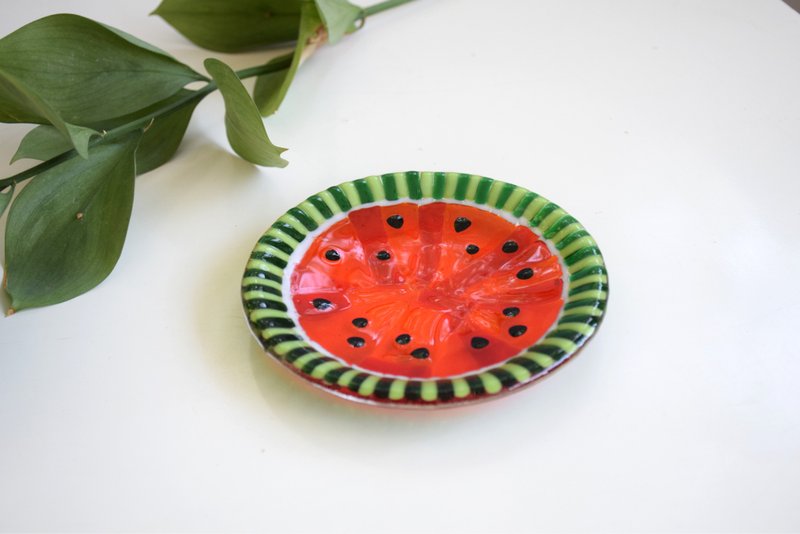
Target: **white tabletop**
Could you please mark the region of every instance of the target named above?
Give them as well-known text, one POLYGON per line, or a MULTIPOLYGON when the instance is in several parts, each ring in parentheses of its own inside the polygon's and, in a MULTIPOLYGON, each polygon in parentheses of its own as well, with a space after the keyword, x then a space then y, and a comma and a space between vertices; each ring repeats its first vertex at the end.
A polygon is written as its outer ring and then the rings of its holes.
MULTIPOLYGON (((232 155, 224 135, 222 98, 213 94, 198 109, 176 160, 137 179, 135 207, 124 251, 116 270, 100 287, 68 303, 0 319, 0 530, 265 531, 271 532, 800 531, 800 355, 795 338, 800 318, 800 16, 778 0, 619 1, 542 0, 421 0, 370 20, 362 31, 320 51, 303 66, 280 112, 266 123, 274 143, 289 147, 287 169, 258 169, 232 155), (584 223, 600 244, 608 264, 612 289, 606 322, 578 359, 549 380, 494 402, 449 410, 410 412, 356 405, 311 388, 264 355, 247 330, 239 297, 240 272, 257 237, 284 210, 327 185, 372 174, 410 169, 466 171, 518 183, 555 201, 584 223)), ((74 12, 111 24, 158 45, 201 71, 203 57, 218 56, 240 69, 263 61, 264 54, 225 55, 199 50, 150 12, 157 1, 41 0, 4 4, 0 35, 51 12, 74 12)), ((0 126, 0 161, 8 161, 27 127, 0 126)), ((0 165, 4 177, 31 164, 0 165)))

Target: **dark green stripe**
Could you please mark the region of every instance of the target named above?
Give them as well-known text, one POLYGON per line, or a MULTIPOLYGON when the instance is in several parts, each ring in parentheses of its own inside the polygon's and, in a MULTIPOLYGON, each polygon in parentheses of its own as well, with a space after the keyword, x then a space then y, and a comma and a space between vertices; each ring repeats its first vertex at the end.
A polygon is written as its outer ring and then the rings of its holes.
POLYGON ((550 239, 553 237, 564 228, 569 225, 577 222, 575 218, 569 215, 565 215, 558 219, 547 231, 544 235, 545 239, 550 239))
POLYGON ((557 338, 558 339, 565 339, 573 342, 579 344, 586 336, 582 333, 570 330, 557 330, 548 334, 545 339, 557 338))
POLYGON ((383 174, 381 178, 383 185, 385 196, 387 200, 398 200, 398 196, 396 183, 396 179, 394 174, 383 174))
MULTIPOLYGON (((262 286, 262 288, 257 291, 273 295, 278 297, 282 297, 282 290, 269 286, 262 286)), ((247 302, 252 302, 258 299, 252 299, 247 302)), ((259 306, 255 306, 255 307, 250 309, 260 308, 259 306)))
POLYGON ((507 183, 502 186, 501 191, 495 204, 495 208, 502 209, 505 204, 510 196, 516 188, 513 184, 507 183))
POLYGON ((248 307, 251 309, 269 309, 273 310, 286 312, 287 308, 284 303, 265 299, 252 299, 247 301, 248 307))
POLYGON ((358 179, 353 182, 359 195, 360 199, 362 203, 370 203, 374 201, 374 198, 365 179, 358 179))
POLYGON ((417 381, 409 381, 406 386, 405 391, 405 398, 410 401, 416 401, 420 400, 421 392, 421 382, 417 381))
POLYGON ((508 363, 512 363, 523 367, 527 370, 533 375, 543 372, 544 368, 536 362, 528 358, 522 357, 518 357, 510 360, 508 363))
POLYGON ((337 382, 340 376, 351 369, 347 367, 341 367, 332 370, 325 374, 323 378, 324 381, 333 384, 337 382))
POLYGON ((556 360, 559 360, 565 356, 568 353, 559 347, 550 345, 551 346, 543 345, 537 345, 529 351, 533 352, 543 354, 551 357, 556 360))
POLYGON ((466 195, 470 179, 470 175, 466 174, 460 174, 458 177, 457 186, 454 194, 454 198, 458 200, 464 200, 466 195))
POLYGON ((377 383, 374 391, 374 395, 378 398, 383 399, 387 399, 389 396, 390 389, 395 380, 388 378, 381 378, 377 383))
POLYGON ((320 213, 323 217, 328 218, 332 217, 333 213, 330 208, 324 200, 320 196, 314 195, 307 199, 320 213))
POLYGON ((281 277, 264 271, 259 269, 249 269, 245 271, 243 278, 255 277, 267 280, 271 280, 276 282, 281 283, 282 281, 281 277))
POLYGON ((485 390, 482 379, 476 375, 472 375, 465 378, 471 392, 475 395, 481 395, 485 394, 485 390))
POLYGON ((331 357, 321 356, 311 360, 304 365, 301 370, 302 372, 307 374, 311 374, 315 368, 323 363, 330 361, 334 361, 331 357))
POLYGON ((574 273, 570 276, 570 281, 573 282, 581 278, 592 275, 599 274, 607 274, 605 267, 601 265, 596 265, 594 266, 586 267, 574 273))
POLYGON ((497 368, 498 369, 490 369, 488 373, 498 378, 504 388, 508 388, 519 382, 511 373, 506 370, 497 368))
POLYGON ((409 191, 409 195, 411 199, 422 199, 422 191, 419 177, 419 173, 415 171, 411 171, 406 173, 406 179, 409 191))
POLYGON ((565 315, 561 317, 558 322, 559 324, 570 323, 576 323, 585 324, 594 327, 599 323, 599 318, 595 316, 583 314, 573 314, 571 315, 565 315))
POLYGON ((350 382, 347 386, 350 390, 354 392, 358 392, 358 390, 363 382, 370 376, 368 373, 359 373, 352 378, 350 382))
POLYGON ((563 308, 565 311, 579 307, 587 306, 591 306, 602 310, 605 309, 605 300, 589 299, 582 299, 577 301, 567 302, 563 308))
POLYGON ((304 211, 297 207, 293 207, 288 210, 288 213, 292 215, 299 220, 302 225, 308 230, 311 231, 315 230, 318 226, 314 220, 308 215, 304 211))
POLYGON ((282 269, 287 266, 287 262, 281 258, 278 257, 268 252, 263 252, 257 251, 252 253, 251 254, 250 259, 260 260, 269 263, 278 267, 282 269))
POLYGON ((576 240, 589 235, 587 231, 583 230, 578 230, 568 235, 563 239, 560 242, 556 243, 556 248, 561 250, 576 240))
POLYGON ((444 402, 450 400, 455 396, 454 392, 454 388, 453 384, 451 380, 438 380, 436 383, 438 394, 437 392, 437 396, 438 400, 444 402))
POLYGON ((289 224, 282 221, 278 221, 272 225, 272 227, 285 233, 297 241, 301 241, 305 238, 305 234, 298 232, 294 227, 289 224))
POLYGON ((491 178, 481 177, 479 181, 478 185, 476 189, 475 197, 474 201, 479 204, 485 204, 488 198, 489 191, 491 187, 494 180, 490 179, 491 178))
POLYGON ((580 249, 572 253, 564 258, 564 262, 569 266, 573 265, 579 261, 592 256, 599 255, 600 253, 599 249, 594 246, 588 246, 580 249))
POLYGON ((259 243, 262 244, 271 246, 287 254, 292 254, 294 251, 293 247, 286 243, 282 240, 276 237, 272 236, 266 236, 266 235, 259 239, 259 243))
POLYGON ((263 291, 274 294, 273 291, 278 291, 278 295, 282 295, 282 293, 274 287, 261 284, 251 284, 243 287, 243 292, 256 291, 263 291))
POLYGON ((271 328, 291 328, 295 327, 295 323, 289 318, 270 317, 268 318, 264 318, 258 319, 255 323, 258 327, 262 329, 271 328))
POLYGON ((434 173, 433 188, 433 198, 438 199, 442 199, 444 194, 446 183, 446 178, 445 173, 441 172, 434 173))
POLYGON ((298 341, 302 340, 299 337, 292 334, 280 334, 262 339, 262 345, 266 348, 273 347, 285 342, 294 341, 298 341))
POLYGON ((571 296, 578 294, 584 291, 595 290, 607 291, 608 287, 605 283, 599 281, 595 281, 575 287, 570 289, 568 295, 571 296))
POLYGON ((530 224, 535 227, 539 225, 543 219, 547 217, 551 213, 555 210, 559 208, 559 206, 551 202, 540 209, 538 213, 535 215, 530 224))
POLYGON ((328 188, 328 190, 331 194, 338 205, 343 211, 349 211, 352 207, 352 206, 344 192, 337 186, 328 188))
POLYGON ((305 347, 300 347, 292 350, 287 354, 285 355, 284 360, 289 363, 293 362, 302 356, 312 353, 317 352, 311 348, 305 347))
POLYGON ((520 201, 516 207, 513 212, 514 216, 521 217, 524 212, 533 200, 539 196, 535 193, 529 191, 520 201))

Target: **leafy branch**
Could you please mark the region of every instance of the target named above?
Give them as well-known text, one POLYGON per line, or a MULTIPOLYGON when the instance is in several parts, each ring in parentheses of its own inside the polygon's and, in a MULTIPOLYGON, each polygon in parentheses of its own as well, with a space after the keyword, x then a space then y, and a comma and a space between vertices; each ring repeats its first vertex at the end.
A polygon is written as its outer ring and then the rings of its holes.
POLYGON ((286 150, 270 142, 262 118, 277 112, 300 64, 322 44, 333 43, 361 27, 366 18, 412 0, 387 0, 364 9, 342 0, 164 0, 154 12, 199 46, 223 52, 235 52, 293 42, 293 51, 256 66, 235 72, 219 59, 209 58, 203 63, 209 77, 195 71, 167 53, 124 32, 77 15, 52 15, 31 23, 0 39, 0 122, 38 124, 23 139, 11 162, 29 158, 42 163, 0 181, 0 216, 9 207, 5 236, 5 277, 2 285, 11 298, 10 311, 64 302, 91 289, 110 275, 121 253, 131 213, 135 177, 163 165, 172 158, 181 143, 195 108, 206 96, 219 89, 225 103, 225 127, 231 147, 242 158, 259 166, 283 167, 289 163, 280 156, 286 150), (253 77, 257 79, 251 97, 240 80, 253 77), (191 91, 185 86, 198 80, 206 85, 191 91), (16 185, 30 179, 28 183, 15 195, 16 185))

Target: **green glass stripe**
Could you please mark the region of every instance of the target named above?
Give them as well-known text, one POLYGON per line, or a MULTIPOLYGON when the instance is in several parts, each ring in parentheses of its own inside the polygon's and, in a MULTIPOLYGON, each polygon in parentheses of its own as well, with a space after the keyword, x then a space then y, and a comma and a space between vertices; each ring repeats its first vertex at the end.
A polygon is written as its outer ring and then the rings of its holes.
POLYGON ((360 199, 362 203, 369 203, 374 201, 373 195, 366 180, 362 179, 358 179, 353 182, 359 195, 360 199))
POLYGON ((287 266, 287 262, 283 259, 276 256, 268 252, 260 252, 256 251, 251 254, 250 258, 266 262, 281 268, 282 269, 287 266))
POLYGON ((421 381, 411 380, 406 385, 405 392, 405 396, 407 400, 412 401, 416 401, 420 400, 422 385, 421 381))
POLYGON ((279 334, 268 338, 262 339, 262 345, 266 348, 270 348, 285 342, 292 341, 302 341, 299 337, 293 334, 279 334))
POLYGON ((253 321, 259 329, 278 328, 292 328, 296 326, 294 322, 290 318, 286 317, 266 317, 253 321))
POLYGON ((466 381, 471 393, 475 395, 482 395, 486 392, 485 390, 484 383, 478 375, 472 375, 465 378, 466 381))
POLYGON ((370 375, 366 373, 359 373, 350 380, 346 387, 352 391, 358 393, 359 389, 362 384, 370 375))
POLYGON ((290 351, 284 356, 284 360, 289 363, 292 363, 302 356, 309 354, 314 354, 317 352, 312 349, 307 347, 300 347, 294 349, 290 351))
POLYGON ((403 398, 405 394, 405 390, 407 385, 407 381, 403 380, 394 380, 391 384, 389 391, 388 396, 390 400, 399 400, 403 398))
POLYGON ((508 388, 519 382, 514 375, 507 370, 500 368, 496 368, 488 371, 488 374, 492 375, 498 379, 503 388, 508 388))
POLYGON ((332 217, 333 213, 330 208, 327 204, 322 198, 317 195, 312 195, 307 199, 320 213, 323 217, 328 218, 332 217))
POLYGON ((348 211, 353 208, 351 204, 344 193, 338 186, 328 188, 328 190, 331 194, 340 208, 344 211, 348 211))
POLYGON ((271 280, 280 283, 282 282, 282 278, 274 274, 265 272, 261 270, 256 269, 253 269, 245 271, 243 283, 249 285, 255 283, 261 283, 255 278, 262 280, 271 280))
POLYGON ((311 374, 316 367, 326 362, 333 361, 331 357, 321 356, 312 359, 304 364, 301 369, 302 373, 311 374))
POLYGON ((369 375, 361 384, 358 390, 358 394, 362 396, 371 396, 374 392, 377 384, 380 379, 377 375, 369 375))
POLYGON ((327 373, 334 369, 341 368, 342 364, 334 360, 318 365, 311 373, 312 378, 318 379, 322 379, 327 373))
POLYGON ((422 382, 420 395, 421 399, 427 402, 432 402, 437 400, 437 396, 438 390, 436 382, 428 381, 422 382))
POLYGON ((600 322, 598 317, 586 314, 570 314, 562 316, 559 320, 557 324, 572 323, 577 323, 584 324, 589 326, 594 327, 600 322))
POLYGON ((452 399, 455 395, 453 381, 444 379, 446 380, 439 380, 436 382, 437 390, 437 396, 439 400, 444 402, 452 399))
POLYGON ((598 274, 606 275, 607 272, 604 266, 596 265, 579 270, 570 276, 571 283, 587 276, 598 274))
POLYGON ((307 214, 299 208, 293 207, 287 211, 298 220, 304 227, 310 231, 314 230, 319 227, 316 222, 307 214))
POLYGON ((524 367, 511 363, 507 362, 500 368, 508 372, 513 376, 516 381, 521 383, 526 381, 531 378, 532 375, 531 372, 524 367))
POLYGON ((555 210, 559 208, 559 206, 551 202, 540 209, 538 213, 532 218, 530 222, 531 226, 537 227, 544 219, 546 217, 555 210))
POLYGON ((479 181, 475 195, 474 201, 478 204, 485 204, 488 198, 489 191, 491 187, 494 180, 485 177, 481 177, 479 181))
POLYGON ((350 368, 346 367, 338 367, 340 368, 333 369, 328 372, 323 376, 323 380, 328 383, 333 384, 337 383, 340 377, 345 373, 351 370, 350 368))
POLYGON ((288 223, 282 221, 278 221, 272 225, 272 227, 286 234, 297 241, 301 241, 305 238, 305 234, 301 233, 288 223))
POLYGON ((557 330, 550 333, 544 339, 551 339, 555 338, 560 339, 565 339, 574 343, 577 345, 586 337, 583 333, 571 330, 564 329, 562 330, 557 330))
POLYGON ((513 215, 516 217, 521 217, 524 212, 533 200, 539 196, 535 193, 529 191, 520 201, 519 203, 513 211, 513 215))
POLYGON ((457 181, 457 185, 453 198, 457 200, 464 200, 470 183, 471 176, 467 174, 459 174, 457 181))
POLYGON ((460 399, 466 397, 470 394, 470 388, 468 382, 463 378, 456 378, 452 380, 453 390, 455 397, 460 399))
POLYGON ((398 195, 395 174, 385 174, 381 176, 382 183, 385 193, 386 199, 391 201, 398 200, 398 195))
POLYGON ((545 368, 535 361, 525 356, 521 356, 512 359, 507 362, 523 367, 533 375, 535 375, 543 371, 545 368))
POLYGON ((581 285, 573 288, 571 287, 568 295, 571 296, 578 294, 584 291, 594 290, 607 291, 608 285, 605 283, 597 281, 581 285))
POLYGON ((600 253, 599 248, 591 246, 579 249, 568 256, 564 258, 564 261, 568 267, 585 258, 592 256, 599 255, 600 253))
POLYGON ((260 238, 259 241, 260 244, 267 245, 271 246, 285 253, 290 255, 294 252, 294 248, 278 238, 273 236, 269 236, 265 235, 260 238))
POLYGON ((288 311, 286 305, 282 302, 275 301, 267 299, 253 299, 248 301, 248 306, 251 306, 251 309, 267 309, 280 311, 284 312, 288 311))
POLYGON ((557 346, 541 345, 537 345, 531 349, 530 348, 530 352, 539 353, 552 358, 555 360, 559 360, 565 356, 567 352, 561 348, 557 346))
POLYGON ((376 383, 374 394, 377 398, 384 399, 388 398, 389 394, 390 388, 394 380, 390 378, 382 378, 376 383))
POLYGON ((497 200, 494 205, 497 209, 502 209, 516 187, 513 184, 507 183, 502 186, 501 191, 497 200))
POLYGON ((446 178, 445 173, 441 172, 435 172, 434 177, 433 198, 438 199, 442 199, 444 194, 446 182, 446 178))
MULTIPOLYGON (((485 391, 489 394, 495 394, 500 392, 503 388, 501 380, 494 374, 490 372, 482 373, 479 376, 483 383, 485 391)), ((505 373, 513 379, 513 376, 506 372, 505 373)))
POLYGON ((581 238, 589 235, 587 231, 583 230, 579 230, 570 234, 556 244, 556 248, 560 250, 566 247, 571 243, 581 238))
POLYGON ((566 215, 557 220, 543 235, 546 239, 550 239, 556 235, 557 233, 570 224, 577 222, 573 216, 566 215))
POLYGON ((409 195, 410 199, 422 199, 422 191, 419 177, 419 173, 415 171, 408 171, 405 176, 408 187, 409 195))
POLYGON ((348 387, 352 379, 360 373, 360 371, 353 369, 349 369, 340 376, 337 382, 338 385, 344 387, 348 387))
POLYGON ((589 299, 582 299, 566 303, 563 308, 565 311, 580 307, 586 306, 590 306, 602 309, 605 309, 605 300, 589 299))

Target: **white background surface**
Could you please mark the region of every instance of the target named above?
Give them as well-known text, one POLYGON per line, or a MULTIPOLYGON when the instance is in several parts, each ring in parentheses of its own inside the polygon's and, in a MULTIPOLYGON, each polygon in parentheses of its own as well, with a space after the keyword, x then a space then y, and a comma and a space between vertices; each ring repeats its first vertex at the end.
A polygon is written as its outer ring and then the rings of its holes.
MULTIPOLYGON (((130 232, 118 267, 102 286, 71 302, 0 319, 0 530, 359 532, 689 531, 799 531, 800 521, 800 352, 796 342, 800 312, 800 16, 778 0, 619 1, 535 0, 422 0, 370 20, 362 31, 319 53, 303 66, 280 112, 266 123, 274 143, 290 147, 287 169, 256 169, 232 155, 225 139, 221 98, 213 94, 198 109, 176 160, 139 179, 130 232), (606 323, 579 358, 550 380, 495 402, 443 411, 407 412, 354 405, 312 389, 265 357, 247 330, 239 302, 240 275, 253 243, 279 213, 327 185, 371 174, 410 169, 467 171, 518 183, 551 198, 581 220, 599 241, 609 267, 612 291, 606 323)), ((75 12, 121 28, 168 50, 200 71, 203 57, 216 54, 241 68, 262 62, 263 52, 231 57, 198 50, 150 12, 157 1, 2 0, 1 35, 50 12, 75 12)), ((27 127, 0 126, 0 161, 8 161, 27 127)), ((5 177, 31 163, 0 166, 5 177)))

